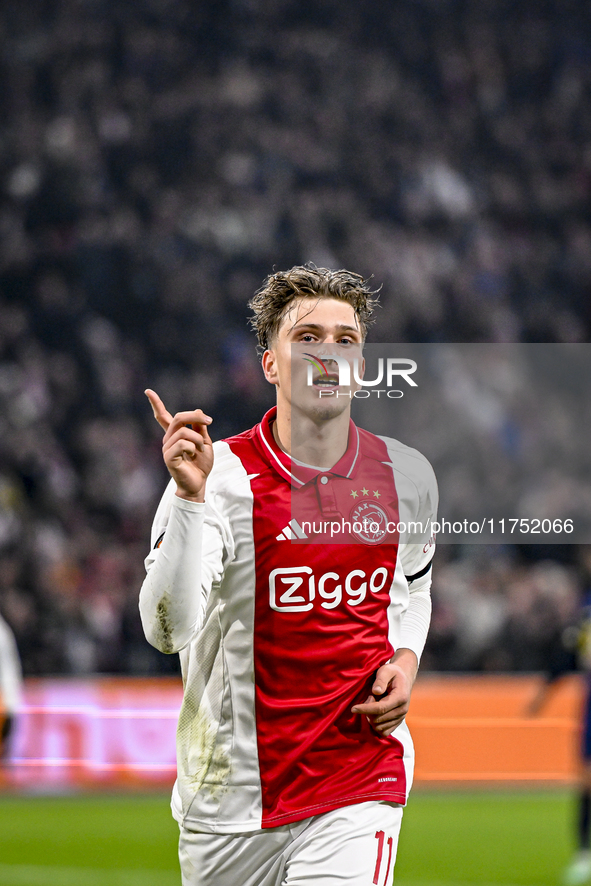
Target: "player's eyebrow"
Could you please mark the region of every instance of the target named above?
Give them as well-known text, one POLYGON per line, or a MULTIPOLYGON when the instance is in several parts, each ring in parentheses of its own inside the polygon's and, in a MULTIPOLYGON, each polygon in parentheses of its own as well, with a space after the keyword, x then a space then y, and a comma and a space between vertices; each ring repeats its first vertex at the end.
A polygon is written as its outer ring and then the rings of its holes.
MULTIPOLYGON (((290 333, 298 332, 303 330, 326 331, 326 327, 319 324, 302 322, 304 323, 297 324, 290 329, 290 333)), ((350 332, 359 335, 360 333, 358 328, 348 325, 340 324, 333 328, 339 333, 350 332)))

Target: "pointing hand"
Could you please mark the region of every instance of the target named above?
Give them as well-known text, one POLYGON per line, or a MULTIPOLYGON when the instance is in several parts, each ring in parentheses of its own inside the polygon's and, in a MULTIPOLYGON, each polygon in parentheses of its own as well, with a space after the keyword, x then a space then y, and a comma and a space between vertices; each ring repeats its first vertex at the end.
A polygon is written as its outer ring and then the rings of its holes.
POLYGON ((208 425, 212 423, 212 418, 208 416, 200 409, 178 413, 173 416, 168 412, 159 396, 151 388, 145 391, 153 410, 154 416, 165 432, 162 449, 165 463, 177 486, 176 495, 187 500, 204 502, 206 480, 213 466, 213 447, 208 432, 208 425))

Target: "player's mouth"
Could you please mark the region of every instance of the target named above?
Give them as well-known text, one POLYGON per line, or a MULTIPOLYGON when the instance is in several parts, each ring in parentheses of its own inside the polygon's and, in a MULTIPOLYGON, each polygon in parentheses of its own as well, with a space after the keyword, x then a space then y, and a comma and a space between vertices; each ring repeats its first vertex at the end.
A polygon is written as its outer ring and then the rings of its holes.
POLYGON ((331 374, 327 375, 323 374, 314 379, 313 382, 314 386, 321 388, 331 388, 338 387, 339 383, 339 379, 338 374, 332 375, 331 374))

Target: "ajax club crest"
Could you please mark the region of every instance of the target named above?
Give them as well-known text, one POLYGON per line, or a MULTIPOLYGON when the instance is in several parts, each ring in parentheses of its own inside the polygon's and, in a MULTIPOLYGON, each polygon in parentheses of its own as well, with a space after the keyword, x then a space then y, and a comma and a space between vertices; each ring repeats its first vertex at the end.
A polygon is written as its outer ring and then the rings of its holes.
POLYGON ((350 514, 349 518, 353 535, 362 541, 371 544, 378 544, 383 540, 387 533, 388 518, 384 509, 373 500, 365 500, 354 506, 350 514))

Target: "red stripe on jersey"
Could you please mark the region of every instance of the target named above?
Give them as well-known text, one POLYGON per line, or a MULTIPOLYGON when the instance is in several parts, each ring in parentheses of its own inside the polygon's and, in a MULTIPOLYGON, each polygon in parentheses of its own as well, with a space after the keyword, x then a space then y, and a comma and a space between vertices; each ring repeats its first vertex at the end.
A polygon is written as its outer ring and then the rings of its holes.
MULTIPOLYGON (((253 648, 257 739, 263 803, 263 827, 271 827, 343 806, 372 799, 405 803, 406 785, 402 743, 393 737, 380 738, 371 729, 365 718, 351 713, 353 704, 367 700, 377 667, 390 659, 394 651, 389 641, 387 613, 397 556, 397 545, 386 538, 380 543, 319 544, 300 539, 297 544, 276 539, 292 518, 292 489, 287 477, 291 467, 276 446, 270 429, 276 410, 269 411, 258 428, 227 441, 248 472, 259 474, 252 479, 256 582, 253 648)), ((326 471, 324 489, 344 484, 383 490, 384 499, 398 504, 392 470, 381 463, 389 460, 385 445, 376 437, 353 427, 345 460, 349 465, 349 476, 326 471)), ((316 501, 320 474, 298 487, 298 497, 306 492, 316 501)), ((338 488, 330 501, 338 507, 347 500, 338 488)))

